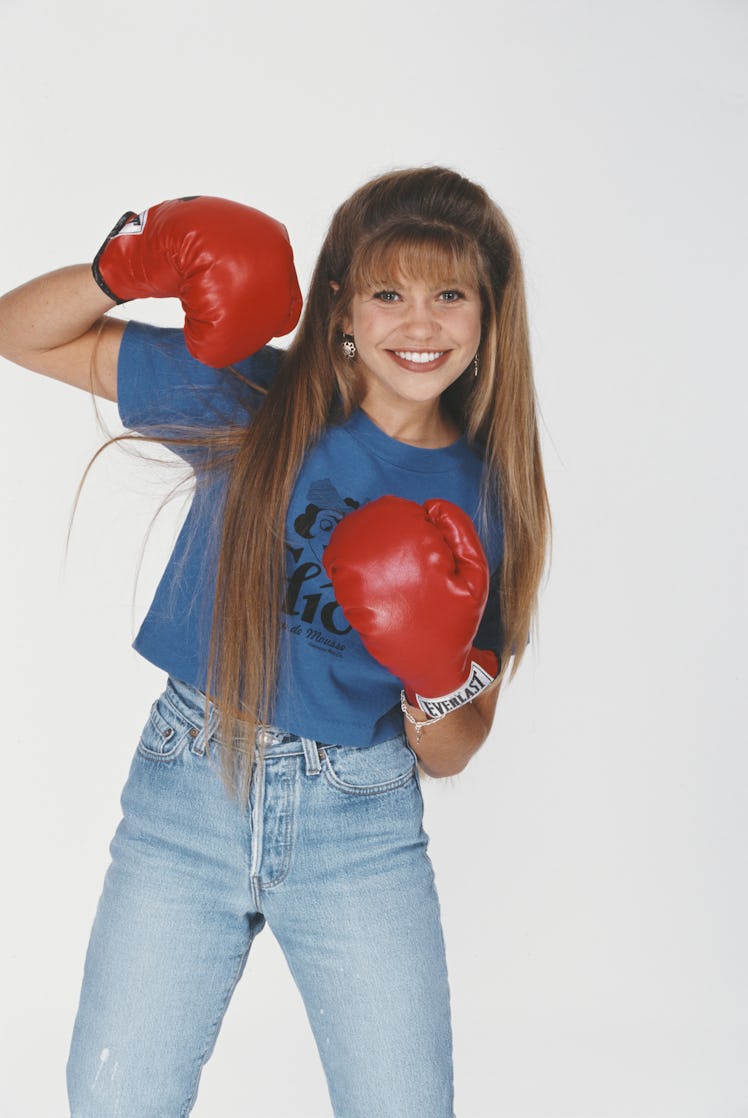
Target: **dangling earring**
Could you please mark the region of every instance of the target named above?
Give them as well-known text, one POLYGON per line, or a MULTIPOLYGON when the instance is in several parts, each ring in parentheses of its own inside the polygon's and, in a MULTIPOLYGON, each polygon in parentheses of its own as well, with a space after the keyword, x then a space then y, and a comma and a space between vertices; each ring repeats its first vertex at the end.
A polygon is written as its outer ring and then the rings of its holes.
POLYGON ((351 362, 355 357, 357 352, 354 339, 351 335, 343 335, 341 346, 344 356, 351 362))
POLYGON ((473 362, 474 374, 474 378, 477 378, 479 370, 478 357, 477 351, 473 362))

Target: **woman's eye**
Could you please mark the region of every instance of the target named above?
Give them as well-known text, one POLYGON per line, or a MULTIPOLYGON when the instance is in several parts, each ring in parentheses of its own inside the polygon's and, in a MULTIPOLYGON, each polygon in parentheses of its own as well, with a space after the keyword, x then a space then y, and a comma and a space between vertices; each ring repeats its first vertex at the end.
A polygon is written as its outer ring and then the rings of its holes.
POLYGON ((457 290, 452 289, 441 292, 440 297, 442 301, 449 302, 456 302, 465 298, 464 293, 457 290))
POLYGON ((384 302, 395 302, 399 297, 397 292, 390 290, 385 290, 374 293, 373 297, 378 300, 384 302))

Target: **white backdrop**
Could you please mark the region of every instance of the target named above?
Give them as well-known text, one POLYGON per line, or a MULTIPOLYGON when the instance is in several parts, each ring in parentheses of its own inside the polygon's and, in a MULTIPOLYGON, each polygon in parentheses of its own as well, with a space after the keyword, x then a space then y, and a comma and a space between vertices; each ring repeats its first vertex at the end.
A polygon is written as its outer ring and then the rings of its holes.
MULTIPOLYGON (((106 6, 99 0, 0 0, 0 77, 4 109, 0 289, 61 265, 89 259, 120 212, 178 195, 212 192, 256 205, 287 223, 304 287, 333 208, 368 176, 396 166, 447 163, 483 183, 505 209, 523 245, 548 479, 555 519, 554 565, 542 600, 540 636, 502 700, 492 737, 461 778, 427 787, 426 821, 442 899, 453 989, 458 1118, 747 1118, 748 906, 744 881, 746 825, 745 639, 746 173, 748 8, 730 0, 535 0, 270 3, 178 0, 106 6)), ((144 534, 163 491, 164 477, 113 449, 96 465, 83 493, 66 562, 64 544, 75 487, 101 437, 87 395, 1 362, 3 776, 0 782, 0 878, 2 955, 0 1115, 57 1118, 65 1113, 64 1066, 86 942, 118 813, 118 798, 143 721, 165 678, 129 648, 180 521, 172 505, 150 538, 137 591, 133 585, 144 534)), ((303 1007, 267 929, 232 1003, 194 1113, 199 1118, 322 1118, 330 1108, 303 1007)), ((180 309, 153 301, 126 313, 176 325, 180 309)), ((115 407, 102 403, 103 417, 118 431, 115 407)))

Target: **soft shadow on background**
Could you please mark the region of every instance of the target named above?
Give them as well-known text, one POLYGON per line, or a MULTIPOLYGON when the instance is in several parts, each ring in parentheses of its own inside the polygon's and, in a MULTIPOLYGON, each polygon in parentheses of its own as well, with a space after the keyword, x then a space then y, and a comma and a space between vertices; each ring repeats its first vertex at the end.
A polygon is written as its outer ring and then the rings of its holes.
MULTIPOLYGON (((357 4, 131 3, 126 7, 5 1, 0 10, 0 81, 4 100, 2 290, 50 268, 89 259, 121 212, 190 192, 226 195, 268 211, 288 225, 304 287, 333 208, 370 175, 397 166, 442 162, 482 182, 506 211, 523 247, 556 546, 538 633, 519 675, 501 698, 494 734, 463 776, 426 789, 426 823, 442 899, 454 1003, 457 1114, 469 1118, 746 1118, 748 1025, 745 672, 746 161, 748 8, 739 2, 591 2, 357 4)), ((171 504, 150 537, 136 591, 134 581, 146 529, 172 476, 112 450, 98 462, 83 493, 65 565, 63 551, 75 486, 102 437, 87 395, 2 363, 0 466, 2 471, 3 773, 0 783, 1 1036, 0 1114, 55 1118, 65 1113, 64 1067, 87 937, 118 816, 118 797, 143 723, 165 677, 129 649, 178 527, 181 507, 171 504)), ((196 1118, 323 1118, 330 1108, 304 1010, 269 930, 256 945, 202 1084, 196 1118)), ((164 324, 180 323, 179 306, 148 301, 122 312, 164 324)), ((102 417, 117 432, 116 409, 102 403, 102 417)))

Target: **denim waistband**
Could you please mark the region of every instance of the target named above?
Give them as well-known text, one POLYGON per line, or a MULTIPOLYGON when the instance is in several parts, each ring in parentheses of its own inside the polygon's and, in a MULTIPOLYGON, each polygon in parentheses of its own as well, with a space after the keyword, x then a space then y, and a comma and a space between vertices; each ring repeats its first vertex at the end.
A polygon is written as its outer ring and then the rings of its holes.
MULTIPOLYGON (((169 676, 164 693, 168 701, 184 718, 198 729, 202 729, 205 722, 205 694, 195 686, 169 676)), ((265 756, 284 754, 307 754, 309 747, 308 739, 304 739, 277 726, 266 726, 264 730, 258 731, 257 744, 263 739, 265 756)), ((219 717, 217 707, 209 699, 209 737, 219 736, 219 717)))

